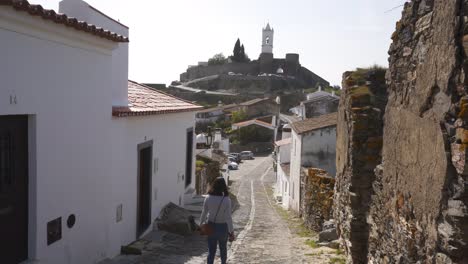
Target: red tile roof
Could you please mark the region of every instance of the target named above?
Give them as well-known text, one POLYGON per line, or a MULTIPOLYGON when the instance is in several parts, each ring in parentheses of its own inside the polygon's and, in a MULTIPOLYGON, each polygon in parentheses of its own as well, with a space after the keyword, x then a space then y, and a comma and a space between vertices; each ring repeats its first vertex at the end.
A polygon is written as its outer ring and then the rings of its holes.
POLYGON ((113 107, 112 115, 118 117, 150 115, 173 113, 196 111, 203 108, 197 105, 151 88, 133 81, 128 80, 128 93, 129 107, 113 107))
POLYGON ((252 119, 254 120, 250 120, 237 123, 235 123, 231 126, 242 127, 252 125, 254 124, 258 125, 265 126, 273 128, 273 126, 269 123, 256 119, 252 119))
POLYGON ((282 146, 288 145, 292 143, 292 138, 285 138, 287 139, 283 139, 275 142, 275 145, 279 147, 282 146))
POLYGON ((336 126, 337 122, 337 117, 338 119, 337 113, 333 113, 329 114, 326 114, 313 118, 306 119, 302 121, 291 123, 291 125, 293 129, 297 134, 301 134, 312 131, 318 129, 332 126, 336 126))
POLYGON ((78 21, 76 18, 70 17, 64 14, 58 14, 53 10, 45 9, 40 5, 34 5, 25 0, 0 0, 0 6, 12 6, 15 10, 27 12, 30 16, 39 16, 46 20, 52 21, 58 24, 62 24, 68 27, 110 40, 116 42, 129 42, 128 37, 122 36, 91 24, 89 24, 83 21, 78 21))

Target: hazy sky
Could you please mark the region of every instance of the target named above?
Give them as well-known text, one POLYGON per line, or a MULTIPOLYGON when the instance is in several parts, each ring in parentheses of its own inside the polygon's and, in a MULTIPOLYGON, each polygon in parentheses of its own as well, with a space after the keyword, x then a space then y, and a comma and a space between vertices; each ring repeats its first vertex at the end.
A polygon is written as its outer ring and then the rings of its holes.
MULTIPOLYGON (((396 21, 400 19, 402 7, 388 11, 403 4, 405 0, 238 0, 131 0, 87 0, 88 3, 130 27, 130 67, 129 78, 139 82, 169 83, 179 79, 179 74, 185 71, 188 65, 192 65, 200 61, 206 61, 213 55, 221 52, 226 55, 231 55, 236 39, 240 38, 250 58, 257 59, 260 53, 262 28, 269 21, 275 31, 273 52, 276 58, 283 58, 286 53, 299 53, 302 65, 334 84, 341 85, 341 77, 343 72, 354 68, 376 64, 387 66, 387 52, 391 42, 390 37, 394 30, 396 21)), ((46 8, 58 10, 58 0, 30 0, 30 3, 39 4, 46 8)))

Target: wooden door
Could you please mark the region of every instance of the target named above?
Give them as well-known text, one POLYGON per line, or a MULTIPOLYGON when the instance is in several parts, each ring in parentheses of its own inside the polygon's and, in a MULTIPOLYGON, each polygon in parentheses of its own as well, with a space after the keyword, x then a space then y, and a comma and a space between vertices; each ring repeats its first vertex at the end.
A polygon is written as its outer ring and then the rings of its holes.
POLYGON ((137 238, 141 236, 151 224, 151 209, 152 171, 152 142, 140 144, 139 146, 138 159, 138 179, 137 202, 137 238))
POLYGON ((186 138, 186 163, 185 182, 185 187, 189 186, 192 182, 192 175, 193 155, 193 137, 194 135, 193 128, 187 130, 186 138))
POLYGON ((28 133, 27 116, 0 116, 0 262, 8 264, 16 264, 27 259, 28 255, 28 133))

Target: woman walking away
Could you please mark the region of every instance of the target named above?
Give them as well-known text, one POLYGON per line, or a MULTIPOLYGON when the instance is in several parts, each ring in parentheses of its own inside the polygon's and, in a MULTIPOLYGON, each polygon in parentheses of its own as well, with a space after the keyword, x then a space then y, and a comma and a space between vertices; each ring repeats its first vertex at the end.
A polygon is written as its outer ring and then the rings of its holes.
POLYGON ((221 259, 222 264, 226 264, 227 258, 227 241, 233 241, 234 237, 231 210, 231 201, 229 197, 228 189, 224 178, 220 177, 221 178, 216 178, 212 185, 204 202, 203 210, 201 215, 200 224, 205 223, 207 217, 208 219, 208 224, 212 232, 208 232, 208 252, 207 264, 213 264, 216 253, 217 244, 219 244, 221 259))

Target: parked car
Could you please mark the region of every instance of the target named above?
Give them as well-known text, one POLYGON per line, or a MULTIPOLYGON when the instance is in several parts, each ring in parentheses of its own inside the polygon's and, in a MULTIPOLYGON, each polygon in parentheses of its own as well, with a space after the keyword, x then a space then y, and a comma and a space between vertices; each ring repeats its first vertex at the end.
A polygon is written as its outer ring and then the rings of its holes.
POLYGON ((235 162, 229 161, 228 165, 228 169, 231 170, 237 170, 238 168, 238 164, 235 162))
POLYGON ((241 158, 240 153, 229 153, 228 157, 230 156, 235 158, 237 163, 240 163, 241 162, 241 158))
POLYGON ((250 159, 254 159, 254 156, 252 151, 243 151, 240 153, 241 159, 245 160, 250 159))
POLYGON ((233 162, 237 163, 237 159, 236 158, 232 156, 228 156, 228 160, 229 162, 233 162))

